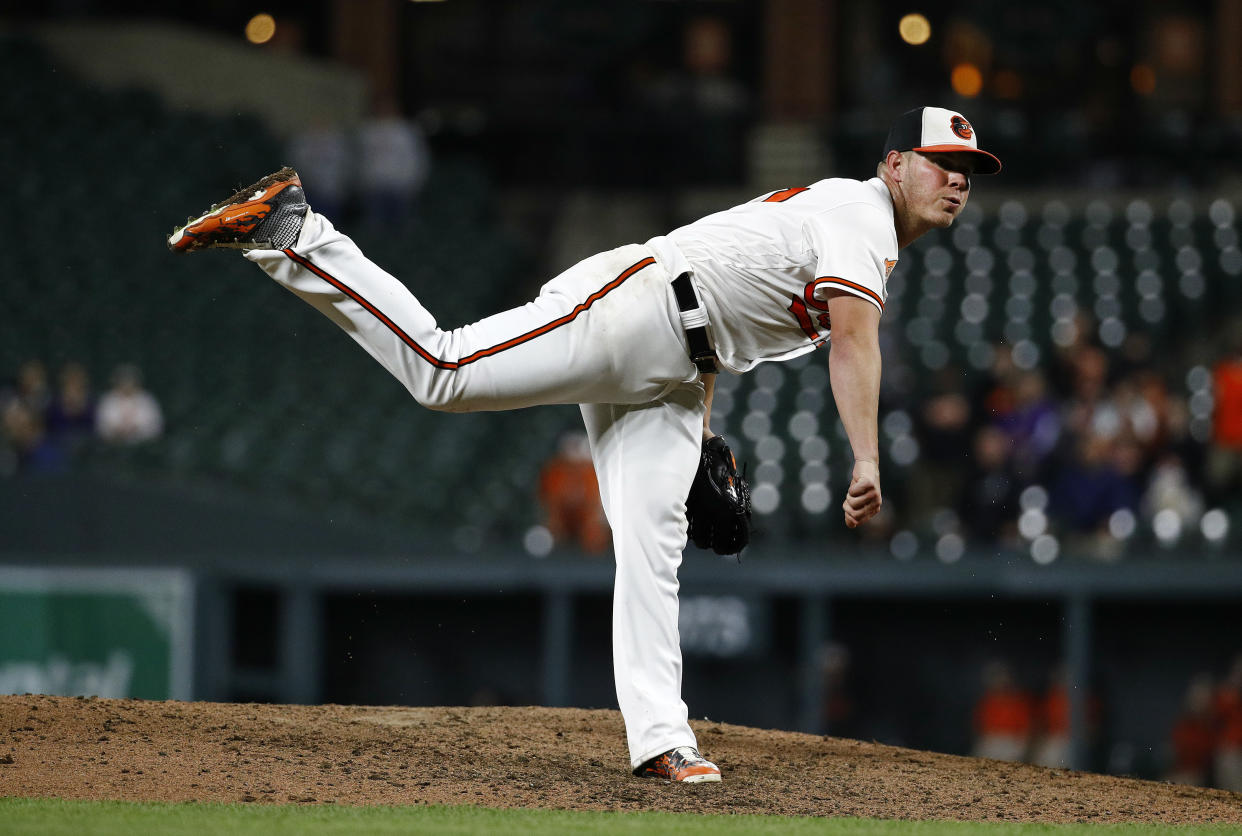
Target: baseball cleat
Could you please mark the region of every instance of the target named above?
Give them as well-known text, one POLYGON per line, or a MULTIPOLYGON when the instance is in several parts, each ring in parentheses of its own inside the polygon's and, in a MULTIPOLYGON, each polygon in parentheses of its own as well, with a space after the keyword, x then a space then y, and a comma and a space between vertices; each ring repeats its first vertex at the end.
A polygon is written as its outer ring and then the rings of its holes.
POLYGON ((285 167, 235 194, 225 201, 214 205, 203 215, 174 230, 168 239, 168 248, 175 252, 190 252, 202 249, 219 247, 243 249, 284 249, 293 245, 297 240, 307 208, 307 204, 300 179, 292 168, 285 167))
POLYGON ((718 767, 706 759, 693 747, 683 746, 671 750, 651 759, 634 770, 636 776, 662 779, 667 781, 687 783, 708 782, 721 782, 721 773, 718 767))

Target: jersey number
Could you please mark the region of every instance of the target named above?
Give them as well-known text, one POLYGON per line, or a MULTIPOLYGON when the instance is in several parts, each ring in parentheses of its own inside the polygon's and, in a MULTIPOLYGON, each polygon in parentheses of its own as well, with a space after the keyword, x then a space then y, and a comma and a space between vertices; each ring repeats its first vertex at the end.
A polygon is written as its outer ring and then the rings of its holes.
MULTIPOLYGON (((821 342, 825 337, 819 330, 830 331, 830 322, 827 303, 814 298, 815 288, 822 279, 818 279, 806 285, 802 297, 792 296, 789 309, 793 314, 802 329, 813 342, 821 342)), ((783 202, 809 190, 809 187, 794 187, 777 191, 765 198, 762 202, 783 202)))
POLYGON ((791 304, 789 308, 802 329, 812 341, 818 343, 823 341, 830 330, 830 319, 828 311, 828 303, 815 297, 815 290, 820 283, 829 280, 830 277, 821 277, 807 284, 801 297, 791 295, 791 304))

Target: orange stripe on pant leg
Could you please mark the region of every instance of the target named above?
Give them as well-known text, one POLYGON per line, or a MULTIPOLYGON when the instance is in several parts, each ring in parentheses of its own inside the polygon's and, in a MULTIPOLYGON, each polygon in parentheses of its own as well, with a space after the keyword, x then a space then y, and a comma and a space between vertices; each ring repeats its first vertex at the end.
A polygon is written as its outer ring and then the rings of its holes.
POLYGON ((450 361, 444 361, 432 355, 371 303, 351 288, 304 257, 289 249, 284 249, 283 253, 348 296, 373 315, 400 339, 425 360, 438 368, 456 370, 460 364, 450 361))
POLYGON ((654 259, 649 257, 633 265, 573 309, 570 313, 536 329, 487 349, 480 350, 461 360, 459 365, 464 365, 519 345, 553 330, 572 321, 597 301, 619 286, 632 275, 654 263, 654 259))
POLYGON ((355 301, 375 317, 422 358, 437 368, 452 370, 525 343, 571 322, 588 309, 597 301, 618 287, 634 274, 655 263, 654 258, 647 257, 632 265, 565 315, 551 322, 494 346, 477 351, 459 361, 448 361, 435 357, 385 315, 375 306, 354 290, 303 256, 290 249, 284 249, 283 253, 355 301))

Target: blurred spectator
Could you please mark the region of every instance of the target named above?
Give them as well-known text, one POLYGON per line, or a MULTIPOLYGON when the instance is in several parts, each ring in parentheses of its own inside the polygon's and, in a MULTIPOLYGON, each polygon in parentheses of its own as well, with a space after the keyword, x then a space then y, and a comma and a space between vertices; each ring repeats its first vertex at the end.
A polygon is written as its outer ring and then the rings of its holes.
POLYGON ((51 392, 48 384, 46 367, 40 360, 28 360, 19 367, 13 396, 18 400, 34 415, 43 417, 51 401, 51 392))
POLYGON ((316 210, 336 223, 340 221, 348 199, 348 188, 350 172, 350 148, 344 131, 337 125, 320 121, 306 131, 298 132, 290 144, 289 151, 292 165, 297 170, 313 199, 316 210))
POLYGON ((1186 396, 1170 394, 1163 415, 1166 448, 1178 451, 1186 461, 1201 465, 1195 469, 1201 472, 1207 446, 1201 441, 1196 439, 1192 430, 1192 414, 1186 396))
POLYGON ((1069 766, 1070 732, 1069 700, 1065 674, 1063 668, 1059 668, 1052 674, 1048 689, 1037 705, 1037 739, 1032 749, 1031 762, 1039 766, 1063 768, 1069 766))
POLYGON ((610 533, 600 499, 598 484, 586 435, 581 432, 571 432, 562 436, 557 454, 545 463, 540 473, 538 495, 547 518, 547 527, 557 545, 574 543, 586 553, 600 553, 606 548, 610 540, 610 533))
POLYGON ((959 513, 969 536, 977 542, 1015 541, 1019 486, 1011 466, 1009 455, 1012 445, 1011 439, 995 426, 984 426, 978 430, 973 442, 972 455, 967 464, 968 476, 960 498, 959 513))
POLYGON ((822 726, 825 733, 838 737, 856 737, 856 704, 851 692, 849 673, 851 665, 850 651, 844 645, 830 641, 820 648, 819 659, 823 684, 822 707, 822 726))
POLYGON ((1133 330, 1128 333, 1119 349, 1114 352, 1114 367, 1120 377, 1134 377, 1147 372, 1153 368, 1153 345, 1149 334, 1142 330, 1133 330))
POLYGON ((1242 357, 1230 356, 1218 362, 1213 371, 1215 408, 1214 413, 1214 442, 1222 448, 1237 451, 1242 450, 1242 357))
POLYGON ((134 365, 121 365, 113 372, 112 388, 102 396, 98 404, 97 429, 100 437, 109 442, 124 444, 135 444, 155 439, 161 435, 163 428, 163 416, 159 405, 154 396, 142 388, 140 372, 134 365))
POLYGON ((1106 525, 1111 514, 1122 508, 1136 510, 1139 503, 1139 489, 1131 474, 1126 473, 1121 466, 1127 460, 1124 455, 1118 457, 1116 447, 1106 436, 1091 432, 1077 445, 1075 457, 1062 467, 1054 484, 1051 507, 1054 514, 1071 533, 1086 534, 1096 532, 1106 525))
MULTIPOLYGON (((1037 765, 1064 768, 1069 766, 1069 755, 1071 738, 1069 692, 1065 667, 1059 665, 1050 674, 1048 687, 1037 705, 1037 737, 1031 753, 1031 762, 1037 765)), ((1089 696, 1086 704, 1085 731, 1088 741, 1094 736, 1099 720, 1099 701, 1089 696)))
POLYGON ((1242 793, 1242 654, 1234 659, 1227 674, 1217 689, 1214 701, 1215 724, 1217 731, 1217 741, 1215 757, 1215 785, 1220 788, 1242 793))
POLYGON ((67 464, 65 454, 47 435, 42 414, 36 412, 24 399, 14 398, 3 407, 3 436, 7 441, 11 451, 7 463, 0 463, 10 474, 15 472, 29 474, 62 472, 67 464))
POLYGON ((0 438, 4 443, 0 448, 0 475, 11 475, 21 472, 53 472, 64 468, 64 458, 47 437, 45 417, 51 398, 48 387, 46 369, 42 362, 32 359, 22 363, 12 384, 0 390, 0 438))
POLYGON ((1001 662, 992 662, 985 667, 983 673, 984 693, 975 706, 974 717, 975 741, 972 754, 977 757, 1009 761, 1019 761, 1023 759, 1031 742, 1034 721, 1032 700, 1018 685, 1009 666, 1001 662))
POLYGON ((1143 509, 1149 520, 1164 511, 1172 511, 1183 525, 1197 523, 1203 512, 1203 498, 1192 485, 1179 457, 1175 454, 1169 453, 1163 456, 1153 469, 1143 500, 1143 509))
POLYGON ((971 438, 971 406, 961 388, 962 376, 958 370, 947 368, 936 376, 935 390, 913 414, 920 455, 917 466, 910 469, 907 502, 907 511, 913 521, 920 522, 929 517, 934 510, 943 507, 947 497, 957 496, 968 482, 962 464, 962 451, 969 446, 971 438))
POLYGON ((712 15, 700 15, 689 20, 683 32, 681 67, 645 80, 639 94, 644 104, 654 111, 653 119, 663 124, 669 135, 678 137, 676 144, 680 166, 669 174, 691 183, 718 181, 735 175, 745 134, 749 91, 735 76, 733 65, 733 34, 728 22, 712 15))
POLYGON ((1213 495, 1219 497, 1235 495, 1242 486, 1242 354, 1235 353, 1219 361, 1213 370, 1214 402, 1212 447, 1207 464, 1207 476, 1208 486, 1213 495))
POLYGON ((988 420, 995 420, 1002 416, 1013 412, 1016 406, 1016 383, 1019 371, 1013 361, 1011 346, 1005 342, 995 346, 992 363, 986 378, 980 387, 977 400, 982 416, 988 420))
POLYGON ((1165 778, 1170 782, 1204 787, 1209 783, 1216 738, 1213 720, 1213 683, 1210 674, 1201 674, 1193 679, 1188 688, 1183 709, 1173 728, 1171 738, 1173 761, 1171 769, 1165 778))
POLYGON ((58 389, 47 411, 46 426, 48 434, 54 443, 71 456, 95 433, 95 405, 86 368, 79 363, 72 362, 65 365, 61 370, 58 389))
POLYGON ((1070 338, 1061 343, 1054 343, 1051 357, 1047 365, 1047 371, 1049 382, 1058 400, 1065 401, 1074 394, 1078 370, 1079 358, 1085 350, 1099 350, 1090 343, 1090 336, 1096 332, 1096 323, 1094 317, 1086 311, 1079 309, 1074 315, 1072 321, 1073 328, 1070 338))
POLYGON ((998 404, 993 419, 1009 438, 1013 452, 1013 470, 1023 482, 1028 484, 1043 479, 1046 460, 1056 447, 1061 435, 1061 420, 1057 404, 1049 397, 1047 382, 1042 372, 1036 369, 1015 374, 1012 382, 1011 399, 1004 407, 998 404))
POLYGON ((1109 357, 1096 346, 1084 346, 1071 360, 1071 390, 1065 411, 1065 426, 1068 431, 1079 438, 1085 437, 1088 433, 1095 432, 1111 437, 1115 432, 1115 428, 1109 428, 1107 416, 1103 420, 1104 426, 1100 427, 1100 419, 1095 412, 1106 396, 1109 371, 1109 357))
POLYGON ((1114 398, 1124 416, 1126 430, 1143 447, 1145 454, 1160 450, 1168 442, 1171 401, 1167 387, 1159 375, 1151 370, 1140 370, 1124 378, 1115 389, 1114 398))
POLYGON ((744 110, 748 97, 747 88, 732 76, 733 50, 732 31, 724 20, 711 16, 698 16, 689 21, 684 32, 684 65, 690 77, 689 98, 693 108, 705 113, 731 114, 744 110))
POLYGON ((377 101, 373 115, 360 126, 358 131, 360 196, 368 222, 389 227, 403 223, 412 215, 417 194, 426 180, 430 166, 429 154, 423 134, 416 124, 402 115, 396 102, 390 97, 382 97, 377 101))

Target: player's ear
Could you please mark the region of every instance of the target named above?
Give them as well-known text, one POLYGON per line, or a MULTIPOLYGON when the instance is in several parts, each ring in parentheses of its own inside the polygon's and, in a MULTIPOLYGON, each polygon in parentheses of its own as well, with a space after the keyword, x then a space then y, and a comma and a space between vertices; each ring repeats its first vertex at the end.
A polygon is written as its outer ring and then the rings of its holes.
POLYGON ((905 154, 896 150, 890 150, 886 156, 884 162, 884 166, 888 173, 890 178, 895 182, 901 182, 904 178, 904 171, 907 160, 905 154))

